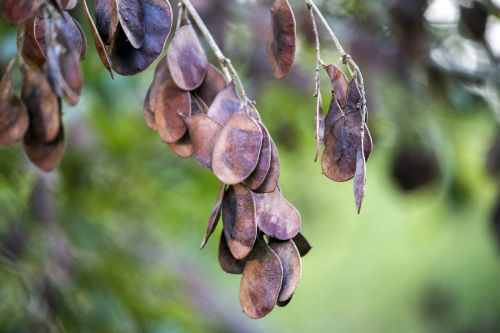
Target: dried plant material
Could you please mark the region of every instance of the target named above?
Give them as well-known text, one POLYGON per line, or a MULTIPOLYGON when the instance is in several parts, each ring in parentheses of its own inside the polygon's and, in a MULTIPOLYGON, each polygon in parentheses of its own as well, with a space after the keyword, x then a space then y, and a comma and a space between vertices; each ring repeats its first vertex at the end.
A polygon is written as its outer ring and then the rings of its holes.
POLYGON ((292 298, 293 294, 297 287, 301 277, 301 258, 297 248, 292 240, 281 241, 270 238, 269 242, 269 246, 278 256, 283 268, 283 278, 281 287, 278 298, 278 302, 284 303, 292 298))
POLYGON ((24 71, 24 77, 22 89, 22 98, 27 108, 30 119, 30 133, 35 140, 43 142, 50 142, 56 139, 61 125, 60 120, 59 100, 53 91, 44 73, 35 69, 28 69, 24 71))
POLYGON ((255 210, 255 206, 251 190, 243 185, 238 184, 230 187, 225 193, 222 205, 222 213, 224 232, 230 251, 235 258, 241 260, 248 256, 254 246, 257 234, 257 228, 255 210))
POLYGON ((255 192, 264 193, 274 192, 277 187, 279 181, 280 169, 280 162, 277 149, 273 140, 271 136, 269 136, 270 140, 271 156, 270 167, 265 179, 262 184, 255 192))
POLYGON ((274 0, 271 10, 272 28, 272 33, 268 42, 268 56, 271 66, 273 75, 277 78, 282 78, 287 75, 291 68, 295 59, 296 39, 296 24, 294 15, 288 0, 274 0))
POLYGON ((212 160, 212 168, 215 175, 220 181, 226 184, 238 184, 247 178, 253 171, 257 165, 259 158, 262 142, 263 135, 260 127, 256 121, 250 116, 245 108, 232 116, 222 131, 215 145, 212 160))
POLYGON ((80 23, 75 19, 73 19, 73 21, 77 27, 79 31, 81 40, 82 40, 82 46, 80 49, 80 60, 81 60, 85 59, 87 48, 87 39, 84 31, 80 23))
POLYGON ((189 91, 195 90, 202 84, 205 78, 208 65, 207 57, 193 27, 189 24, 180 27, 177 31, 171 43, 167 54, 170 71, 174 81, 179 88, 189 91))
POLYGON ((282 240, 286 240, 291 239, 299 233, 301 225, 301 218, 299 213, 295 207, 286 200, 277 188, 274 192, 268 193, 257 193, 253 192, 255 207, 256 218, 258 227, 268 236, 282 240))
POLYGON ((359 146, 356 159, 356 170, 354 178, 354 193, 356 210, 359 215, 361 208, 363 199, 365 194, 366 178, 366 161, 362 150, 359 146))
POLYGON ((64 10, 68 11, 73 10, 76 6, 78 2, 78 0, 65 0, 62 5, 64 10))
POLYGON ((18 23, 23 21, 33 15, 43 3, 43 0, 2 0, 0 3, 0 11, 4 16, 10 23, 18 23))
POLYGON ((316 162, 320 152, 324 141, 325 127, 325 123, 322 102, 322 98, 321 93, 319 90, 317 93, 316 102, 315 125, 315 132, 316 148, 315 157, 314 161, 316 162))
POLYGON ((221 71, 211 64, 208 64, 208 66, 206 69, 206 75, 200 87, 195 90, 195 94, 202 99, 207 106, 210 106, 216 97, 226 86, 226 82, 224 76, 221 71))
POLYGON ((331 81, 333 90, 338 103, 342 108, 346 106, 349 87, 349 82, 344 74, 337 66, 331 64, 324 67, 331 81))
POLYGON ((85 55, 86 45, 86 41, 85 36, 80 29, 76 20, 70 15, 66 12, 62 12, 61 27, 58 33, 63 32, 66 40, 66 46, 71 50, 78 55, 79 60, 83 59, 85 55))
POLYGON ((228 246, 224 233, 223 231, 221 234, 218 251, 218 258, 220 266, 225 273, 234 274, 242 274, 244 270, 245 264, 245 260, 239 260, 233 257, 228 246))
POLYGON ((213 119, 223 126, 225 126, 229 120, 234 114, 240 110, 240 106, 241 102, 235 87, 234 82, 230 82, 229 84, 218 93, 208 109, 208 115, 213 119))
POLYGON ((45 62, 45 56, 42 51, 35 37, 35 18, 34 16, 23 22, 22 27, 18 29, 17 40, 18 48, 20 51, 23 60, 28 66, 37 68, 42 69, 45 62))
POLYGON ((186 124, 188 127, 190 137, 193 144, 195 160, 203 167, 212 170, 212 156, 217 139, 223 127, 205 114, 195 114, 185 119, 186 124))
POLYGON ((30 129, 24 138, 24 149, 27 156, 32 163, 45 172, 51 172, 57 167, 61 160, 64 152, 64 133, 63 126, 60 126, 59 133, 55 140, 47 143, 36 140, 31 134, 30 129))
POLYGON ((289 304, 292 299, 293 296, 288 299, 282 302, 278 300, 276 304, 277 306, 281 307, 285 307, 289 304))
POLYGON ((199 114, 197 113, 207 114, 208 112, 208 106, 196 95, 191 94, 191 114, 199 114))
POLYGON ((257 190, 265 181, 270 169, 272 152, 271 147, 271 140, 268 132, 264 125, 259 124, 263 135, 262 145, 259 158, 257 165, 255 169, 247 179, 243 183, 253 190, 257 190))
POLYGON ((240 286, 240 303, 245 314, 251 318, 256 319, 261 318, 268 314, 274 307, 277 301, 281 287, 283 276, 283 269, 279 257, 269 247, 263 239, 258 239, 252 252, 246 262, 240 286))
POLYGON ((304 257, 312 248, 312 247, 308 241, 303 235, 300 231, 296 236, 292 239, 297 248, 299 252, 301 257, 304 257))
POLYGON ((194 148, 193 143, 192 143, 188 132, 186 132, 182 138, 177 141, 173 143, 167 143, 168 147, 178 156, 184 158, 192 156, 194 152, 194 148))
POLYGON ((111 67, 111 61, 109 57, 108 53, 102 40, 95 24, 93 20, 87 5, 86 0, 82 0, 84 10, 85 14, 90 26, 94 41, 96 49, 101 60, 101 61, 110 74, 113 79, 113 73, 111 67))
POLYGON ((134 48, 129 42, 122 28, 118 28, 116 35, 111 44, 109 49, 112 68, 118 73, 122 75, 133 75, 143 71, 153 62, 158 58, 163 50, 172 25, 172 11, 169 2, 165 0, 142 0, 144 13, 145 31, 144 39, 140 48, 134 48))
POLYGON ((226 184, 220 184, 218 195, 215 205, 210 214, 207 226, 207 230, 201 243, 201 249, 203 249, 212 233, 213 233, 217 225, 220 218, 221 212, 221 207, 225 192, 226 188, 226 184))
POLYGON ((147 92, 143 105, 143 114, 146 125, 151 129, 155 131, 157 130, 155 119, 155 115, 150 106, 151 91, 151 87, 147 92))
POLYGON ((109 45, 112 41, 116 33, 118 26, 119 22, 118 13, 118 8, 115 0, 95 0, 95 21, 97 30, 104 44, 109 45))
POLYGON ((144 40, 145 36, 145 27, 144 12, 142 6, 141 0, 115 0, 117 4, 118 12, 118 18, 122 29, 130 44, 136 49, 140 48, 144 40))

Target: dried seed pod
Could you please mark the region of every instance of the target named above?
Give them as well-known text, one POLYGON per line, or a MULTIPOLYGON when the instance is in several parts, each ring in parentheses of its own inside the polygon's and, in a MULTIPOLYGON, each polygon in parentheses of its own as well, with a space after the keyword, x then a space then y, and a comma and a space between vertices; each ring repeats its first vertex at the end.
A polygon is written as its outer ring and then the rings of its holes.
POLYGON ((31 134, 29 129, 24 138, 24 149, 26 154, 30 161, 42 170, 46 172, 50 172, 55 169, 61 160, 64 152, 64 133, 63 126, 60 126, 59 133, 55 140, 47 143, 36 140, 31 134))
POLYGON ((220 218, 221 212, 221 207, 225 192, 226 188, 226 184, 221 184, 219 190, 218 196, 215 205, 210 214, 205 235, 201 243, 201 248, 203 248, 206 244, 209 238, 214 231, 217 225, 220 218))
MULTIPOLYGON (((154 109, 156 100, 163 100, 161 88, 167 80, 171 78, 167 62, 167 57, 163 57, 160 61, 156 67, 152 82, 147 92, 144 103, 144 118, 146 123, 148 127, 156 131, 157 127, 155 121, 155 114, 154 109)), ((157 107, 162 108, 161 104, 157 107)))
POLYGON ((9 22, 14 23, 18 23, 23 21, 33 15, 43 3, 43 0, 4 0, 0 2, 0 11, 9 22))
POLYGON ((261 318, 268 314, 275 306, 281 288, 283 276, 283 267, 277 254, 272 251, 261 237, 257 241, 251 254, 246 262, 240 286, 240 303, 245 314, 251 318, 256 319, 261 318))
POLYGON ((204 79, 202 84, 195 90, 195 94, 202 99, 207 106, 210 106, 216 97, 226 86, 226 82, 224 76, 221 71, 211 64, 208 64, 206 71, 206 75, 204 79))
POLYGON ((258 162, 256 168, 244 182, 249 188, 253 190, 257 190, 265 181, 270 169, 272 152, 271 145, 271 140, 269 134, 267 130, 263 124, 259 124, 262 131, 263 136, 262 145, 258 162))
POLYGON ((193 145, 195 159, 201 166, 210 170, 212 169, 212 157, 215 145, 223 127, 205 114, 195 114, 185 119, 193 145))
POLYGON ((350 84, 343 72, 336 66, 332 64, 325 66, 325 69, 331 81, 333 89, 334 94, 340 107, 344 108, 347 103, 348 92, 350 84))
POLYGON ((191 109, 192 109, 191 113, 194 114, 202 113, 203 114, 207 114, 208 112, 208 107, 203 100, 202 100, 196 95, 192 94, 191 97, 191 109))
POLYGON ((269 170, 262 184, 258 189, 253 191, 260 193, 267 193, 275 191, 277 187, 279 179, 280 171, 280 162, 277 149, 273 140, 271 136, 269 136, 270 140, 271 155, 270 166, 269 170))
POLYGON ((167 143, 168 147, 178 156, 184 158, 192 156, 194 152, 194 148, 193 143, 192 143, 188 132, 186 132, 182 138, 177 141, 173 143, 167 143))
POLYGON ((42 51, 37 40, 35 37, 35 16, 34 16, 24 21, 21 28, 18 28, 17 43, 23 60, 28 66, 37 68, 42 69, 45 62, 45 56, 42 51))
POLYGON ((256 121, 250 117, 245 107, 233 115, 223 129, 215 145, 212 160, 212 168, 214 173, 219 180, 226 184, 238 184, 247 178, 253 171, 257 165, 262 144, 263 135, 260 127, 256 121))
POLYGON ((157 130, 157 129, 155 121, 155 115, 150 106, 151 92, 151 88, 147 90, 146 96, 143 105, 143 114, 146 125, 151 129, 155 131, 157 130))
POLYGON ((239 260, 233 257, 228 246, 224 233, 223 231, 221 234, 218 251, 218 257, 219 263, 223 271, 227 273, 234 274, 242 274, 244 270, 245 264, 245 260, 239 260))
POLYGON ((222 204, 222 213, 224 232, 230 251, 235 258, 241 260, 248 256, 254 246, 257 235, 257 228, 255 210, 255 206, 251 190, 243 185, 238 184, 231 186, 226 192, 222 204))
POLYGON ((145 31, 144 40, 140 48, 136 49, 129 42, 122 28, 119 27, 109 49, 112 68, 118 73, 122 75, 133 75, 143 71, 154 61, 156 60, 163 50, 172 25, 172 10, 169 2, 165 0, 141 0, 144 12, 145 31))
POLYGON ((24 77, 22 89, 22 98, 27 108, 30 119, 30 132, 34 140, 44 142, 50 142, 56 139, 61 125, 60 120, 60 107, 58 98, 54 93, 44 73, 35 69, 28 69, 24 70, 24 77))
POLYGON ((286 240, 291 239, 299 233, 301 224, 301 218, 299 213, 295 207, 286 200, 277 188, 274 192, 268 193, 258 193, 252 192, 255 205, 256 218, 258 227, 268 236, 282 240, 286 240))
POLYGON ((208 115, 213 119, 219 123, 220 125, 225 126, 229 120, 234 114, 240 110, 240 106, 241 102, 233 82, 231 82, 219 92, 211 104, 208 110, 208 115))
POLYGON ((316 148, 315 157, 314 161, 316 162, 322 147, 324 141, 325 127, 325 123, 323 110, 322 103, 322 97, 320 92, 318 90, 318 95, 316 98, 316 102, 315 125, 315 132, 316 148))
POLYGON ((283 277, 281 289, 279 293, 278 302, 284 303, 291 299, 297 287, 301 277, 301 258, 297 248, 292 240, 281 241, 270 238, 269 242, 269 246, 278 256, 281 262, 283 269, 283 277))
POLYGON ((299 252, 301 257, 305 256, 312 248, 312 247, 308 241, 303 235, 300 231, 296 236, 292 239, 297 248, 299 252))
POLYGON ((76 6, 78 2, 78 0, 64 0, 62 4, 63 9, 67 11, 73 10, 76 6))
POLYGON ((145 30, 144 11, 142 5, 141 0, 115 0, 117 4, 118 12, 118 18, 122 29, 130 44, 136 49, 140 48, 144 40, 145 36, 145 30))
POLYGON ((118 13, 118 8, 115 0, 95 0, 95 21, 97 30, 103 42, 107 45, 111 43, 116 33, 118 26, 119 22, 118 13))
POLYGON ((357 151, 356 162, 356 169, 353 186, 354 191, 355 203, 357 212, 359 215, 361 208, 362 202, 365 194, 366 178, 366 160, 364 157, 363 150, 360 146, 357 151))
POLYGON ((288 0, 274 0, 271 10, 272 26, 272 33, 270 36, 268 43, 268 56, 271 66, 273 75, 277 78, 282 78, 287 75, 291 68, 295 59, 296 37, 296 24, 294 15, 288 0))
POLYGON ((64 31, 64 34, 67 41, 67 47, 78 55, 78 59, 81 60, 84 58, 86 50, 86 41, 85 36, 82 32, 77 21, 70 15, 66 12, 62 13, 61 27, 61 31, 64 31))
POLYGON ((77 20, 73 18, 73 20, 79 31, 81 40, 82 41, 82 45, 80 49, 80 60, 81 60, 85 59, 87 48, 87 39, 84 31, 81 25, 77 20))
POLYGON ((189 24, 181 27, 177 30, 167 53, 169 68, 174 81, 179 88, 189 91, 195 90, 202 84, 206 75, 208 64, 207 56, 192 26, 189 24))

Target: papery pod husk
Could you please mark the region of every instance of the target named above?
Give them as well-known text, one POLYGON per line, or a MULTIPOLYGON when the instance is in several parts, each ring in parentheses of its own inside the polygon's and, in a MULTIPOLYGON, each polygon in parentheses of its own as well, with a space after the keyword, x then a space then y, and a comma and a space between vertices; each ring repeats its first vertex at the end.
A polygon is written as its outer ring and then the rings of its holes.
POLYGON ((147 92, 143 106, 144 116, 145 121, 148 127, 156 131, 157 127, 155 121, 155 110, 157 105, 160 106, 160 104, 155 102, 156 99, 161 99, 161 88, 163 84, 166 80, 170 79, 170 73, 168 67, 167 61, 167 57, 165 57, 160 60, 155 69, 153 80, 147 92))
POLYGON ((190 138, 190 136, 188 132, 186 132, 179 140, 173 143, 167 143, 167 145, 170 149, 173 152, 178 156, 184 158, 191 157, 194 153, 194 146, 190 138))
POLYGON ((213 233, 217 225, 221 215, 221 211, 222 203, 226 189, 225 184, 220 184, 218 195, 216 202, 210 214, 208 222, 206 231, 200 247, 203 249, 212 233, 213 233))
POLYGON ((274 0, 271 10, 271 14, 272 30, 267 44, 268 52, 268 58, 270 62, 273 75, 277 78, 282 78, 287 75, 291 68, 295 59, 296 39, 296 24, 294 15, 288 0, 274 0))
POLYGON ((296 246, 292 240, 281 241, 270 237, 269 246, 278 256, 283 268, 283 278, 281 287, 278 298, 278 302, 284 303, 291 299, 297 287, 301 277, 301 256, 296 246))
POLYGON ((7 20, 11 23, 19 23, 27 19, 33 15, 43 3, 43 0, 2 0, 0 3, 0 11, 7 20))
POLYGON ((218 94, 226 87, 226 83, 225 78, 221 71, 211 64, 208 65, 206 69, 206 74, 202 84, 194 91, 195 95, 202 99, 207 106, 211 106, 212 103, 218 94))
POLYGON ((76 6, 78 2, 78 0, 65 0, 63 1, 62 2, 62 6, 64 10, 68 11, 73 10, 76 6))
POLYGON ((151 108, 150 104, 151 92, 150 94, 151 88, 147 90, 146 96, 143 105, 143 114, 146 125, 151 129, 155 131, 157 130, 155 119, 155 115, 152 109, 151 108))
POLYGON ((245 178, 244 184, 248 186, 251 190, 257 190, 265 181, 270 169, 272 156, 271 141, 270 135, 267 130, 263 124, 259 123, 259 125, 261 128, 263 136, 262 145, 257 165, 255 169, 246 180, 245 178))
POLYGON ((239 260, 233 257, 228 246, 224 233, 223 231, 221 234, 218 251, 218 260, 221 267, 224 272, 231 274, 242 274, 244 270, 245 260, 239 260))
POLYGON ((64 152, 64 133, 63 126, 61 126, 58 135, 55 140, 47 143, 36 140, 31 134, 29 129, 24 138, 24 150, 29 160, 35 165, 43 171, 50 172, 54 170, 59 164, 62 159, 64 152))
POLYGON ((277 254, 273 252, 263 239, 259 237, 256 242, 251 254, 247 257, 240 286, 240 303, 245 314, 251 318, 256 319, 263 317, 270 313, 276 304, 281 287, 283 278, 283 267, 277 254))
POLYGON ((241 102, 235 87, 234 82, 230 82, 216 95, 210 106, 208 110, 208 115, 222 126, 225 126, 233 115, 240 110, 241 102))
POLYGON ((118 8, 115 0, 95 0, 95 25, 101 39, 104 44, 109 45, 112 41, 117 31, 119 23, 118 12, 118 8))
POLYGON ((188 127, 190 137, 193 144, 195 160, 203 167, 210 170, 212 169, 212 157, 215 145, 222 129, 222 126, 216 122, 207 115, 202 113, 200 114, 194 114, 190 117, 185 118, 185 122, 188 127))
POLYGON ((144 12, 142 4, 142 0, 115 0, 117 5, 118 11, 118 18, 122 29, 129 42, 134 48, 139 49, 142 45, 144 41, 145 35, 145 23, 144 12))
POLYGON ((303 235, 300 231, 296 236, 292 239, 296 246, 299 252, 301 257, 303 257, 309 253, 312 248, 312 247, 309 242, 303 235))
POLYGON ((357 152, 356 161, 356 170, 354 178, 353 187, 355 202, 356 210, 358 214, 360 213, 363 199, 365 195, 366 179, 366 160, 364 156, 363 151, 361 147, 359 147, 357 152))
POLYGON ((73 20, 78 29, 79 30, 81 39, 83 44, 81 49, 80 50, 80 60, 84 60, 86 56, 87 46, 87 38, 84 31, 82 26, 81 25, 77 20, 73 18, 73 20))
POLYGON ((275 191, 278 185, 280 173, 280 162, 278 152, 274 142, 271 136, 270 137, 271 159, 270 163, 270 167, 265 179, 261 185, 258 189, 254 190, 254 192, 263 193, 269 193, 275 191))
POLYGON ((31 67, 42 69, 45 63, 45 56, 42 51, 39 45, 35 36, 35 15, 23 22, 21 26, 17 30, 17 46, 20 53, 25 64, 31 67))
POLYGON ((329 77, 332 84, 333 91, 337 99, 338 104, 343 108, 346 106, 347 102, 348 92, 350 84, 345 75, 337 66, 331 64, 324 67, 329 77))

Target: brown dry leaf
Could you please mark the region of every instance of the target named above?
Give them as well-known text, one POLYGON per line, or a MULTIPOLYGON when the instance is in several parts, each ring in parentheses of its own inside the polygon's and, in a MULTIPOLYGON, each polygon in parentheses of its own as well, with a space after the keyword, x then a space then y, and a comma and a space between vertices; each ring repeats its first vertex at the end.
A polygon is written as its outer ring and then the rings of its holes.
POLYGON ((271 136, 268 137, 270 138, 271 156, 270 167, 266 177, 261 186, 254 192, 262 193, 266 193, 273 192, 277 188, 280 174, 280 162, 277 149, 273 140, 271 136))
POLYGON ((64 151, 64 133, 63 126, 60 126, 59 134, 54 141, 46 143, 39 141, 37 141, 31 134, 29 129, 24 138, 24 149, 26 154, 30 161, 42 170, 46 172, 50 172, 56 168, 61 161, 64 151))
POLYGON ((44 0, 4 0, 0 2, 0 11, 4 16, 10 23, 18 23, 23 21, 33 15, 38 8, 43 4, 44 0))
POLYGON ((345 107, 347 103, 348 91, 350 86, 348 81, 346 77, 342 71, 336 66, 332 64, 325 66, 325 69, 331 81, 334 94, 337 100, 339 105, 343 108, 345 107))
POLYGON ((223 127, 205 114, 195 114, 190 117, 186 118, 185 121, 188 127, 190 137, 193 144, 195 160, 202 166, 210 170, 212 169, 212 156, 215 144, 223 127))
POLYGON ((169 68, 174 81, 179 88, 189 91, 195 90, 202 84, 206 75, 208 64, 207 56, 197 36, 195 31, 191 25, 187 24, 179 28, 176 32, 172 40, 167 53, 169 68))
POLYGON ((109 49, 112 68, 118 73, 122 75, 133 75, 143 71, 158 58, 163 50, 172 25, 172 10, 169 2, 165 0, 141 0, 144 12, 145 32, 144 40, 140 48, 136 49, 129 42, 122 28, 119 27, 109 49))
POLYGON ((115 0, 95 0, 95 21, 97 30, 103 42, 107 45, 111 43, 116 33, 118 26, 119 22, 118 13, 118 8, 115 0))
POLYGON ((220 181, 226 184, 237 184, 243 181, 254 171, 259 159, 263 136, 261 128, 258 124, 248 113, 245 107, 232 116, 222 131, 215 145, 212 160, 212 168, 215 175, 220 181))
POLYGON ((196 88, 195 94, 203 100, 207 106, 210 106, 218 94, 225 88, 226 84, 225 78, 221 71, 211 64, 208 64, 206 71, 206 75, 204 80, 200 87, 196 88))
POLYGON ((253 190, 257 190, 265 181, 270 169, 272 152, 271 145, 271 140, 268 131, 262 123, 258 124, 261 128, 263 136, 262 145, 260 153, 259 160, 255 169, 249 177, 243 183, 253 190))
POLYGON ((283 197, 283 196, 277 187, 274 192, 268 193, 258 193, 252 192, 255 204, 257 225, 267 236, 283 240, 287 240, 293 238, 299 233, 301 225, 301 218, 297 209, 283 197))
POLYGON ((192 156, 194 152, 194 148, 193 143, 192 143, 188 132, 186 132, 183 137, 174 143, 167 143, 168 147, 178 156, 184 158, 192 156))
POLYGON ((316 98, 316 103, 315 126, 315 132, 316 148, 315 157, 314 161, 316 162, 322 147, 324 141, 325 127, 325 122, 322 103, 322 97, 320 92, 318 92, 318 96, 316 98))
POLYGON ((221 212, 221 207, 224 196, 225 191, 226 189, 226 185, 224 184, 220 184, 218 195, 215 205, 210 214, 207 226, 207 229, 203 239, 201 243, 201 249, 203 249, 212 233, 213 233, 217 225, 220 218, 221 212))
POLYGON ((128 39, 129 43, 136 49, 140 48, 144 40, 145 34, 145 28, 144 11, 142 5, 141 0, 116 0, 118 11, 118 16, 120 23, 122 29, 128 39))
POLYGON ((283 269, 283 277, 281 289, 278 298, 278 302, 284 303, 291 298, 299 283, 301 276, 301 258, 297 248, 292 240, 282 241, 270 238, 269 242, 269 246, 278 256, 281 262, 283 269))
POLYGON ((50 142, 56 139, 61 125, 60 120, 60 106, 58 98, 54 93, 51 86, 43 72, 35 69, 27 69, 23 71, 24 77, 22 89, 22 99, 26 106, 30 117, 30 132, 34 140, 45 142, 50 142))
POLYGON ((279 257, 269 247, 261 237, 257 241, 251 254, 246 262, 240 286, 240 303, 245 314, 251 318, 256 319, 261 318, 268 314, 273 309, 276 304, 281 287, 283 276, 283 269, 279 257))
POLYGON ((366 182, 366 161, 364 157, 363 151, 360 146, 357 151, 356 164, 356 169, 353 186, 356 208, 357 213, 359 214, 361 209, 363 199, 365 194, 366 182))
POLYGON ((231 82, 219 92, 213 101, 208 110, 208 115, 213 119, 219 123, 220 125, 225 126, 229 120, 234 114, 240 110, 240 106, 241 102, 233 82, 231 82))
POLYGON ((271 10, 272 28, 268 43, 268 56, 271 66, 273 75, 277 78, 282 78, 287 75, 291 68, 295 59, 296 37, 296 24, 294 15, 288 0, 274 0, 271 10))
POLYGON ((42 69, 45 62, 45 57, 35 37, 35 18, 34 16, 24 21, 21 28, 18 28, 17 41, 20 52, 24 62, 29 66, 37 68, 42 69))
POLYGON ((297 248, 299 252, 301 257, 305 256, 312 248, 312 247, 308 241, 303 235, 303 234, 299 232, 296 236, 292 239, 297 248))
POLYGON ((237 259, 241 260, 248 256, 254 246, 257 235, 257 228, 255 210, 255 206, 251 190, 243 185, 238 184, 230 187, 225 193, 222 205, 222 213, 224 233, 230 250, 233 256, 237 259))
POLYGON ((225 237, 224 232, 221 233, 218 251, 218 257, 219 263, 223 271, 227 273, 234 274, 242 274, 244 270, 245 264, 245 260, 238 260, 234 258, 230 251, 225 237))

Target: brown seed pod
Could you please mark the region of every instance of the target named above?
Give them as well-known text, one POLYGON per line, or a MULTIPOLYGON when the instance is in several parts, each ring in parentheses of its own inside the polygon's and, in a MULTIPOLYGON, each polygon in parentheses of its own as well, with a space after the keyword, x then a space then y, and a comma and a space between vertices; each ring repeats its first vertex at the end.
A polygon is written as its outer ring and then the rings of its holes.
POLYGON ((231 82, 218 93, 208 109, 208 115, 213 119, 219 123, 220 125, 225 126, 229 120, 234 114, 240 110, 240 106, 241 102, 233 82, 231 82))
POLYGON ((187 24, 179 28, 176 32, 167 53, 169 68, 174 81, 179 88, 189 91, 195 90, 202 84, 206 75, 208 64, 207 56, 197 36, 195 31, 191 25, 187 24))
POLYGON ((221 184, 219 190, 217 199, 215 205, 210 214, 207 226, 207 229, 203 239, 201 243, 201 250, 205 246, 209 238, 214 231, 217 225, 220 218, 221 212, 221 207, 225 192, 226 188, 226 184, 221 184))
POLYGON ((0 2, 0 11, 4 16, 10 23, 18 23, 23 21, 33 15, 39 7, 43 4, 44 0, 4 0, 0 2))
POLYGON ((97 30, 103 42, 107 45, 111 43, 116 33, 118 26, 119 22, 118 13, 118 8, 115 0, 95 0, 95 22, 97 30))
POLYGON ((244 270, 245 264, 245 260, 239 260, 235 259, 231 253, 225 238, 224 231, 221 234, 218 251, 218 257, 219 263, 223 271, 227 273, 234 274, 242 274, 244 270))
POLYGON ((366 160, 363 155, 363 151, 361 147, 359 147, 357 152, 356 159, 356 171, 355 173, 353 187, 355 200, 356 210, 359 215, 362 203, 365 193, 366 177, 366 160))
POLYGON ((263 124, 259 124, 262 131, 263 136, 262 145, 260 153, 259 160, 255 169, 247 179, 243 183, 253 190, 257 190, 265 181, 270 169, 272 152, 271 151, 271 140, 269 134, 267 130, 263 124))
POLYGON ((219 135, 222 130, 222 126, 209 117, 205 114, 195 114, 190 117, 184 119, 188 128, 190 137, 193 144, 195 160, 203 167, 212 170, 212 156, 215 144, 219 135))
POLYGON ((122 28, 119 27, 109 49, 112 68, 118 73, 122 75, 133 75, 143 71, 154 61, 156 60, 163 50, 172 25, 172 10, 169 2, 165 0, 141 0, 144 12, 145 31, 144 40, 140 48, 136 49, 129 42, 122 28))
POLYGON ((255 206, 251 190, 243 185, 238 184, 230 187, 225 193, 222 205, 222 213, 224 232, 230 251, 235 258, 241 260, 248 256, 254 246, 257 235, 257 228, 255 210, 255 206))
POLYGON ((73 20, 79 31, 81 40, 82 40, 82 46, 80 49, 80 60, 81 60, 85 59, 87 48, 87 39, 84 31, 81 25, 77 20, 73 18, 73 20))
POLYGON ((143 105, 143 114, 146 125, 151 129, 155 131, 157 130, 156 124, 155 121, 155 115, 150 106, 150 101, 151 95, 150 90, 151 92, 151 88, 147 90, 146 96, 143 105))
POLYGON ((338 103, 342 108, 346 107, 348 94, 349 86, 350 85, 346 77, 342 71, 336 66, 332 64, 325 66, 325 69, 331 81, 334 93, 338 103))
POLYGON ((291 68, 295 59, 296 37, 296 24, 294 15, 288 0, 274 0, 271 10, 272 28, 271 34, 268 43, 268 56, 271 66, 273 75, 277 78, 282 78, 287 75, 291 68))
POLYGON ((271 136, 269 136, 270 140, 271 156, 270 167, 265 179, 262 184, 255 192, 262 193, 267 193, 275 191, 277 187, 279 179, 280 171, 280 162, 277 149, 273 140, 271 136))
POLYGON ((303 235, 300 231, 296 236, 292 239, 297 248, 299 252, 301 257, 304 257, 312 248, 312 247, 308 241, 303 235))
POLYGON ((291 298, 299 283, 301 276, 301 258, 297 248, 292 240, 282 241, 270 238, 269 242, 269 246, 278 256, 281 262, 283 269, 283 277, 281 289, 278 298, 278 302, 284 303, 291 298))
POLYGON ((226 184, 238 184, 247 178, 253 171, 257 165, 262 144, 263 135, 260 127, 256 121, 249 116, 246 107, 233 115, 223 129, 215 145, 212 160, 212 168, 215 175, 220 181, 226 184))
POLYGON ((64 133, 63 126, 60 126, 59 134, 54 141, 46 143, 36 140, 31 134, 29 129, 24 138, 24 149, 27 156, 32 163, 45 172, 50 172, 55 169, 61 160, 64 152, 64 133))
POLYGON ((35 20, 35 16, 34 16, 23 22, 22 27, 18 28, 17 41, 20 52, 23 60, 28 66, 37 68, 42 69, 45 62, 45 56, 42 51, 35 37, 35 28, 34 24, 35 20))
POLYGON ((274 307, 277 301, 281 287, 283 278, 283 267, 277 254, 272 251, 261 237, 257 241, 251 254, 246 262, 240 286, 240 303, 245 314, 251 318, 256 319, 261 318, 268 314, 274 307))
POLYGON ((66 1, 62 1, 62 6, 64 10, 68 11, 73 10, 76 6, 78 2, 78 0, 64 0, 66 1))
POLYGON ((192 156, 194 152, 194 148, 193 143, 192 143, 188 132, 186 132, 182 138, 177 141, 173 143, 167 143, 168 147, 178 156, 184 158, 192 156))
POLYGON ((268 236, 282 240, 287 240, 293 238, 299 233, 301 224, 301 218, 299 213, 295 207, 286 200, 278 189, 275 189, 275 191, 270 193, 258 193, 252 192, 255 204, 255 208, 257 224, 262 231, 268 236))
POLYGON ((196 95, 192 94, 191 97, 191 109, 192 109, 191 113, 194 114, 202 113, 203 114, 207 114, 208 112, 208 107, 203 100, 202 100, 196 95))
POLYGON ((30 133, 34 140, 45 142, 50 142, 56 139, 61 125, 60 120, 60 107, 58 98, 54 93, 44 73, 35 69, 27 69, 23 71, 24 76, 22 90, 22 98, 27 108, 30 119, 30 133))
POLYGON ((315 125, 315 132, 316 148, 315 157, 314 161, 316 162, 322 147, 324 140, 325 127, 325 123, 322 102, 322 97, 320 92, 318 92, 318 96, 316 98, 316 102, 315 125))
POLYGON ((226 86, 226 82, 224 76, 221 71, 211 64, 208 64, 206 71, 206 75, 204 80, 202 84, 195 90, 195 94, 204 101, 207 106, 210 106, 216 97, 226 86))
POLYGON ((144 40, 145 34, 145 30, 144 11, 142 5, 141 0, 115 0, 117 4, 118 12, 118 18, 122 29, 130 44, 136 49, 140 48, 144 40))

